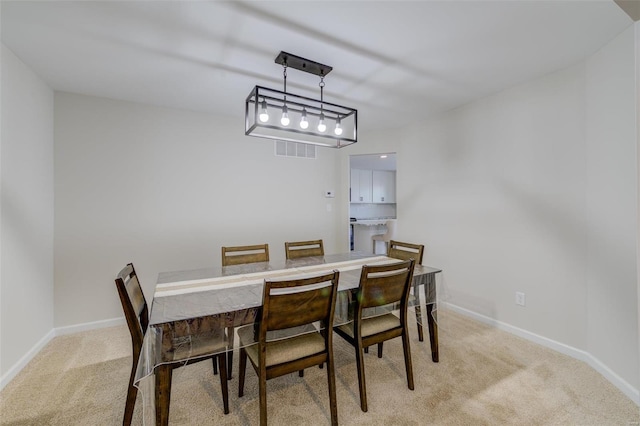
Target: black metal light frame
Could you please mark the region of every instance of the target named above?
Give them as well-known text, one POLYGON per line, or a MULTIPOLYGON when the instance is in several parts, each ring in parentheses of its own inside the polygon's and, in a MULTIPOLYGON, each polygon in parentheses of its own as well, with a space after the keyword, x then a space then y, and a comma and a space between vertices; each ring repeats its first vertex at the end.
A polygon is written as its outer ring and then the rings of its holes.
POLYGON ((249 136, 303 143, 335 148, 340 148, 357 143, 357 110, 355 109, 324 101, 323 97, 324 77, 331 71, 332 67, 281 51, 274 61, 284 67, 285 91, 271 89, 257 85, 252 90, 246 99, 245 106, 245 134, 249 136), (286 68, 292 68, 319 76, 320 80, 321 96, 320 100, 294 94, 286 91, 286 68), (291 120, 290 126, 283 126, 276 117, 270 117, 268 122, 260 122, 259 117, 263 104, 272 112, 281 112, 285 104, 291 120), (299 128, 298 124, 304 112, 310 126, 306 129, 299 128), (322 117, 326 125, 326 132, 320 132, 314 124, 322 117), (342 128, 342 134, 338 135, 334 133, 337 124, 342 128))

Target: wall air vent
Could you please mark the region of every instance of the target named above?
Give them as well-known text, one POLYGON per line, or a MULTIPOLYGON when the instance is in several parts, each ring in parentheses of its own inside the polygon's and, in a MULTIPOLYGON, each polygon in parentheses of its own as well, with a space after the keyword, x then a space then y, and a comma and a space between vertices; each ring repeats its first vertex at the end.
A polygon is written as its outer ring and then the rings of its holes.
POLYGON ((317 150, 315 145, 308 144, 295 142, 284 141, 280 140, 276 140, 274 144, 275 148, 275 156, 294 157, 312 159, 317 159, 316 155, 317 150))

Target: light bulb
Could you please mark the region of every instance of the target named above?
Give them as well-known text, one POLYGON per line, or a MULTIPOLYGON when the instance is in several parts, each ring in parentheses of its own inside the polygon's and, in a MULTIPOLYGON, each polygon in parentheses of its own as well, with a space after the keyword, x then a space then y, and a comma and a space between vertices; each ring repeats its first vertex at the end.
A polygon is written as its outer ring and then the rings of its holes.
POLYGON ((303 108, 301 119, 299 124, 301 129, 307 129, 309 125, 309 123, 307 119, 307 116, 306 109, 303 108))
POLYGON ((336 121, 336 125, 334 131, 335 134, 339 136, 342 134, 343 130, 341 127, 341 121, 339 117, 336 121))
POLYGON ((321 113, 319 121, 317 128, 318 131, 323 133, 324 132, 326 131, 326 125, 324 122, 324 118, 325 118, 323 113, 321 113))
POLYGON ((283 126, 288 126, 290 122, 290 120, 288 114, 288 109, 286 105, 284 105, 282 109, 282 116, 280 121, 283 126))
POLYGON ((264 123, 265 121, 266 123, 269 119, 269 115, 267 109, 267 105, 265 100, 263 100, 261 104, 261 112, 259 115, 259 120, 264 123))

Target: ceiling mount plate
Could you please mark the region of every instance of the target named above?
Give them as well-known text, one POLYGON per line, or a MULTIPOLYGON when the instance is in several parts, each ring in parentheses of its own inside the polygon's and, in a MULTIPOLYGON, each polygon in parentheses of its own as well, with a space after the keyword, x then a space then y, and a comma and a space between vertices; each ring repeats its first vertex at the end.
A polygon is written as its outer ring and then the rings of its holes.
POLYGON ((319 76, 325 76, 332 71, 332 67, 313 61, 282 51, 276 58, 275 62, 283 66, 286 64, 287 67, 310 73, 319 76))

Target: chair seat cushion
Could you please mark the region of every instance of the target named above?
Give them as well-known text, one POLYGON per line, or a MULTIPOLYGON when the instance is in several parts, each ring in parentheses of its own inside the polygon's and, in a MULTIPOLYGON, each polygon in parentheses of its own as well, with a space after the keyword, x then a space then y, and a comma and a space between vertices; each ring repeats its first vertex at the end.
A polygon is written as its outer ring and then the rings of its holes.
POLYGON ((172 361, 181 361, 209 355, 225 351, 227 345, 223 330, 216 330, 212 332, 202 333, 184 338, 176 338, 173 342, 173 357, 172 361))
MULTIPOLYGON (((400 319, 391 313, 387 314, 363 319, 361 328, 362 332, 362 337, 365 337, 380 333, 392 329, 397 328, 401 326, 400 319)), ((337 328, 354 338, 354 322, 352 321, 348 323, 340 326, 337 328)))
MULTIPOLYGON (((307 357, 325 351, 325 340, 319 332, 315 331, 310 333, 300 335, 284 339, 267 342, 266 347, 266 366, 268 367, 307 357)), ((245 346, 247 343, 254 342, 254 327, 251 325, 237 329, 241 345, 245 346)), ((244 348, 254 365, 258 365, 259 359, 258 352, 259 344, 253 344, 244 348)))

